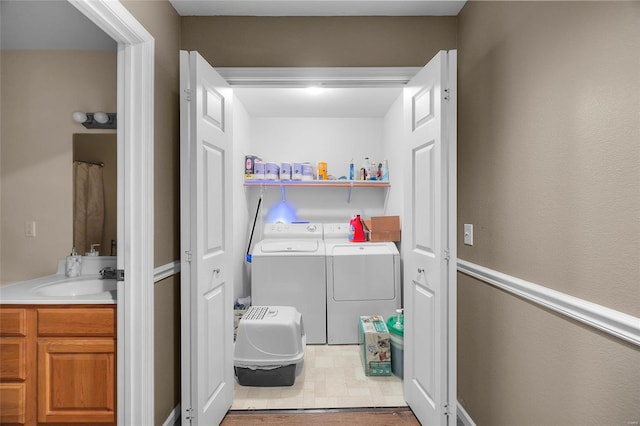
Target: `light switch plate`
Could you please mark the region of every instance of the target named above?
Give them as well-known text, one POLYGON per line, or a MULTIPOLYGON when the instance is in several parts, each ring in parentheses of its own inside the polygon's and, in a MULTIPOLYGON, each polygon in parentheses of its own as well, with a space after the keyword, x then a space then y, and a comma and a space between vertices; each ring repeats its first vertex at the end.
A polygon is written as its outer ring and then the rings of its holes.
POLYGON ((473 224, 464 224, 464 244, 466 245, 473 246, 473 224))
POLYGON ((34 221, 27 221, 29 222, 25 222, 24 233, 25 237, 30 238, 35 238, 36 236, 36 222, 34 221))

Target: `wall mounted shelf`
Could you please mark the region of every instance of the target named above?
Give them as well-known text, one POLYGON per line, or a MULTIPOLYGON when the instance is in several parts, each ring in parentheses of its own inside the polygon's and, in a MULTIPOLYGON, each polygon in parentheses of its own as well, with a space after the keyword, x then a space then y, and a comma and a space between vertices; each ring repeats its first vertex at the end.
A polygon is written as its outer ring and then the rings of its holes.
POLYGON ((285 197, 284 193, 285 188, 300 187, 304 187, 308 188, 312 187, 323 188, 347 188, 347 203, 351 203, 351 192, 353 188, 389 188, 391 184, 387 181, 359 181, 337 180, 325 180, 297 181, 292 180, 288 181, 274 180, 245 180, 244 185, 246 187, 280 187, 283 193, 283 200, 285 197))
POLYGON ((387 181, 368 181, 328 180, 297 181, 265 180, 245 180, 244 185, 248 187, 255 186, 273 186, 296 187, 359 187, 371 187, 386 188, 390 187, 390 183, 387 181))

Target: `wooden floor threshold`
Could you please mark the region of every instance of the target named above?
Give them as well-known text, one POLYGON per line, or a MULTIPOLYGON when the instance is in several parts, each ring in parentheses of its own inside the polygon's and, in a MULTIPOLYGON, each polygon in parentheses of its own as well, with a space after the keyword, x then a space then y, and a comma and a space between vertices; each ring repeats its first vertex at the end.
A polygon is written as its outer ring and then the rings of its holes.
POLYGON ((373 426, 414 425, 419 426, 420 424, 409 407, 385 407, 381 408, 349 408, 327 409, 302 409, 280 410, 233 410, 228 412, 220 425, 224 426, 245 425, 328 425, 373 426))

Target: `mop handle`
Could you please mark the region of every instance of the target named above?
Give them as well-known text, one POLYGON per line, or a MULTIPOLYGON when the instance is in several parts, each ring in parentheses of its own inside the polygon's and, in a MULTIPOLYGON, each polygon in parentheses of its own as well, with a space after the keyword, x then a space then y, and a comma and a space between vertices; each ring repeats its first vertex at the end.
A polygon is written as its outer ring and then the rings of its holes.
POLYGON ((256 209, 256 211, 252 228, 248 245, 247 249, 246 258, 247 262, 251 263, 251 257, 250 252, 251 244, 254 233, 258 215, 260 206, 262 201, 262 196, 260 196, 256 209))

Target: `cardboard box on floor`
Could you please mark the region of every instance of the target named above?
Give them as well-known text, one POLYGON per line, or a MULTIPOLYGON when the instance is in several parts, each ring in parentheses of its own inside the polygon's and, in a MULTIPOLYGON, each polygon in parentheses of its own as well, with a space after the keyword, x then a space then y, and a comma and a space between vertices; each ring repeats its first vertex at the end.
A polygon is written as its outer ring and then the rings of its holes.
POLYGON ((383 317, 379 315, 371 316, 359 316, 359 339, 361 358, 365 375, 370 376, 387 376, 391 375, 391 355, 390 336, 383 317))
POLYGON ((400 223, 399 216, 382 216, 380 217, 371 217, 371 219, 364 221, 366 226, 370 231, 369 236, 369 240, 373 242, 396 242, 400 241, 400 223))

